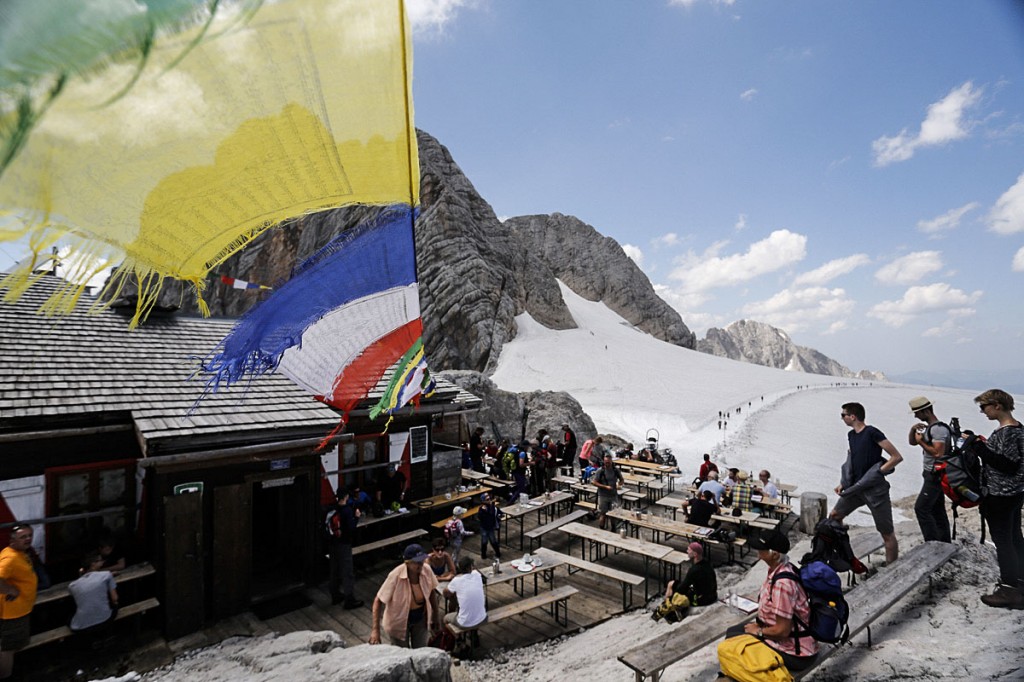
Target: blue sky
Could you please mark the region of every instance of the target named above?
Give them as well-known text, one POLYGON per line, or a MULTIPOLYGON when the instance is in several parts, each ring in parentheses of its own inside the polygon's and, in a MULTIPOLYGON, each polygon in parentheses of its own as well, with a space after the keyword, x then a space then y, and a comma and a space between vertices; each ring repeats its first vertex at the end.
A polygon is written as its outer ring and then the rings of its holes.
POLYGON ((1020 297, 1024 282, 1024 4, 1007 0, 881 2, 597 0, 524 1, 407 0, 416 30, 414 84, 417 125, 439 139, 499 216, 557 212, 577 216, 621 244, 697 333, 743 318, 765 321, 850 366, 894 373, 916 370, 1023 368, 1024 310, 1020 297))

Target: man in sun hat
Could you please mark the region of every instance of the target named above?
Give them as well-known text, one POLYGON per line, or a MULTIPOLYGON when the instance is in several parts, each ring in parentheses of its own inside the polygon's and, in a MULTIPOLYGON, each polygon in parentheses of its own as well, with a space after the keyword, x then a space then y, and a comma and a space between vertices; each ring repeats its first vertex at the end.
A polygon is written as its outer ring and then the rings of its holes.
POLYGON ((437 591, 438 581, 432 570, 423 570, 423 562, 429 557, 420 544, 409 544, 403 553, 404 562, 389 573, 374 599, 369 644, 380 644, 382 627, 392 645, 417 649, 428 644, 428 624, 431 631, 440 627, 437 591))
POLYGON ((753 488, 749 479, 750 477, 748 472, 744 470, 739 470, 736 475, 737 482, 732 491, 732 505, 734 509, 738 509, 742 512, 748 512, 753 510, 753 504, 752 500, 753 488))
POLYGON ((674 592, 686 596, 690 606, 705 606, 715 603, 718 599, 716 574, 710 561, 705 559, 703 546, 696 542, 691 542, 686 549, 691 565, 683 579, 669 581, 665 594, 666 599, 670 598, 674 592))
POLYGON ((951 437, 951 430, 946 424, 938 420, 933 410, 932 402, 926 396, 916 396, 909 401, 910 411, 919 422, 914 424, 909 432, 909 445, 921 447, 923 458, 922 487, 915 503, 915 513, 924 539, 951 543, 951 530, 946 510, 945 499, 941 484, 941 473, 935 470, 936 464, 941 461, 948 451, 947 446, 951 437))
POLYGON ((861 506, 867 505, 871 512, 876 528, 882 536, 885 545, 886 563, 890 564, 898 558, 898 544, 892 518, 892 507, 889 491, 890 485, 885 479, 904 458, 880 430, 865 423, 866 411, 861 403, 847 403, 842 405, 841 416, 845 424, 851 428, 848 434, 848 455, 841 471, 841 483, 834 490, 840 497, 829 517, 840 521, 861 506), (889 455, 888 459, 882 456, 883 451, 889 455))

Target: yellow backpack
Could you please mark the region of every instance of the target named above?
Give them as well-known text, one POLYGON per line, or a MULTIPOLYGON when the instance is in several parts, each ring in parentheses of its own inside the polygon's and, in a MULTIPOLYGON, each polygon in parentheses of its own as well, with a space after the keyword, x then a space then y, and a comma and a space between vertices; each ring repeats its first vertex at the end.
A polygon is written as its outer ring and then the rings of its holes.
POLYGON ((793 678, 785 665, 781 656, 769 646, 752 635, 746 634, 725 639, 718 645, 719 664, 722 672, 737 682, 792 682, 793 678))

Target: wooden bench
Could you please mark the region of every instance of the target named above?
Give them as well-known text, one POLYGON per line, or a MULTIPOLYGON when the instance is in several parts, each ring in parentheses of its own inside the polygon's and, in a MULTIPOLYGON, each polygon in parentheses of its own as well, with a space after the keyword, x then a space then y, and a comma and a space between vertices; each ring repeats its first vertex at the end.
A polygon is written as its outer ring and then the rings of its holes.
POLYGON ((448 628, 457 636, 491 623, 495 623, 510 617, 522 614, 536 608, 550 606, 550 611, 556 622, 564 627, 568 625, 568 599, 579 592, 576 588, 569 586, 562 586, 488 611, 487 620, 476 628, 462 628, 455 624, 447 624, 448 628))
POLYGON ((352 551, 353 556, 364 554, 388 547, 397 544, 417 539, 427 534, 427 531, 423 529, 418 529, 387 538, 368 543, 354 547, 352 551))
POLYGON ((775 530, 781 524, 779 519, 760 518, 748 523, 749 527, 765 530, 775 530))
POLYGON ((570 575, 575 572, 584 571, 617 581, 621 584, 624 611, 629 609, 632 604, 632 589, 645 583, 645 578, 607 566, 591 562, 581 558, 557 552, 544 548, 538 548, 535 553, 546 562, 560 561, 565 564, 570 575))
MULTIPOLYGON (((480 511, 480 505, 468 509, 460 518, 467 519, 476 515, 480 511)), ((453 515, 439 521, 432 523, 432 527, 439 529, 443 529, 446 524, 451 520, 455 518, 453 515)))
MULTIPOLYGON (((748 615, 719 602, 704 609, 698 614, 693 614, 685 620, 683 626, 651 640, 624 653, 617 659, 633 670, 637 682, 642 682, 647 679, 657 682, 665 668, 722 637, 729 627, 754 620, 754 614, 748 615)), ((854 555, 865 558, 878 548, 874 543, 858 537, 854 555), (863 554, 857 554, 858 548, 863 554)), ((863 589, 866 595, 873 593, 875 588, 865 589, 861 587, 851 591, 847 597, 852 611, 856 604, 851 599, 856 591, 863 589)), ((915 561, 912 550, 907 556, 908 564, 915 561)), ((892 567, 894 571, 903 563, 902 559, 892 567)), ((850 624, 852 637, 854 619, 852 615, 850 624)), ((952 548, 952 546, 944 543, 929 543, 940 544, 952 548)), ((873 538, 880 538, 877 534, 872 533, 873 538)))
MULTIPOLYGON (((871 644, 870 626, 880 616, 904 597, 927 576, 930 590, 932 586, 932 574, 960 550, 956 545, 930 540, 913 548, 886 570, 883 580, 872 581, 870 585, 865 581, 846 595, 850 610, 850 617, 848 623, 850 640, 862 631, 867 631, 869 648, 871 644)), ((841 645, 821 645, 817 659, 812 666, 794 675, 795 680, 802 679, 839 649, 841 645)))
MULTIPOLYGON (((77 634, 68 626, 63 626, 32 635, 25 649, 32 648, 46 644, 63 640, 77 634)), ((132 616, 140 615, 159 606, 159 601, 155 598, 150 598, 145 600, 125 605, 118 610, 115 621, 119 621, 132 616)))
POLYGON ((534 540, 536 540, 539 548, 542 544, 542 539, 545 534, 566 524, 580 519, 588 515, 588 512, 581 509, 577 509, 546 524, 533 529, 524 535, 530 541, 529 550, 532 553, 534 540))
POLYGON ((597 503, 595 502, 584 500, 577 500, 574 504, 575 508, 576 507, 593 511, 597 511, 597 503))

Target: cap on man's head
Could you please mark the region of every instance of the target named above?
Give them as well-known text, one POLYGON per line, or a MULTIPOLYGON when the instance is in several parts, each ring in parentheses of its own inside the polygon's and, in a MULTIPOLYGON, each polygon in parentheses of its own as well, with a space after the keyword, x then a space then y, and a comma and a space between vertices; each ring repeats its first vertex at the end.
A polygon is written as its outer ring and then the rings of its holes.
POLYGON ((453 516, 458 517, 466 513, 466 509, 460 506, 456 506, 453 510, 453 516))
POLYGON ((411 544, 406 547, 403 554, 404 560, 419 563, 424 562, 428 557, 419 544, 411 544))
POLYGON ((747 471, 743 470, 739 470, 736 475, 738 480, 743 481, 743 480, 747 480, 749 478, 749 474, 747 471))
POLYGON ((483 503, 489 502, 491 499, 490 495, 487 493, 482 493, 480 497, 480 502, 483 503))
POLYGON ((926 409, 932 408, 932 403, 927 397, 921 396, 913 397, 909 402, 909 406, 913 414, 926 409))
POLYGON ((788 537, 784 534, 777 530, 771 530, 769 531, 762 531, 748 538, 748 546, 756 550, 771 550, 786 554, 790 549, 790 543, 788 537))
POLYGON ((733 468, 729 468, 729 471, 731 475, 736 475, 739 471, 739 469, 734 467, 733 468))

